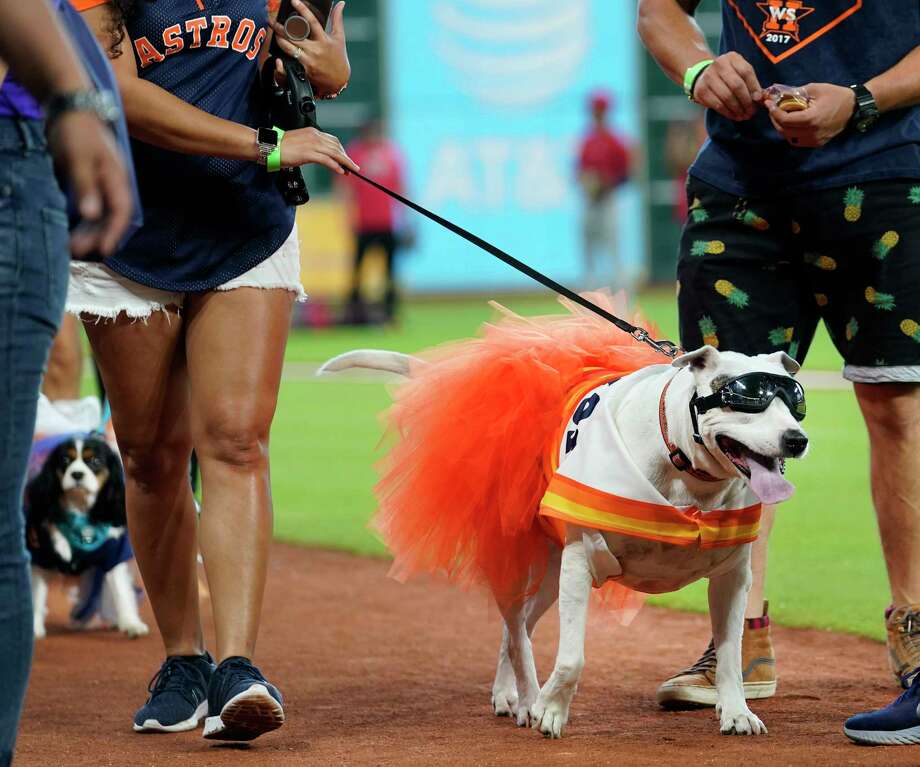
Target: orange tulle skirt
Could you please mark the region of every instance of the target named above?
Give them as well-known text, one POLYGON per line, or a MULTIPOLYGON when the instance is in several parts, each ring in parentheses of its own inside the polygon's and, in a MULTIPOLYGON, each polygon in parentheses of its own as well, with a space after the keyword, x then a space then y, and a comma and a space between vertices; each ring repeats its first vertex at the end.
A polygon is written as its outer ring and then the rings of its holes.
MULTIPOLYGON (((487 585, 502 606, 523 598, 540 584, 552 547, 558 544, 565 530, 543 523, 537 512, 548 483, 545 464, 547 450, 558 450, 558 432, 571 413, 563 412, 570 393, 586 376, 607 370, 613 379, 666 360, 663 356, 597 316, 563 300, 570 314, 525 319, 499 307, 501 319, 485 325, 477 338, 450 344, 426 353, 412 367, 409 379, 398 387, 386 419, 393 444, 380 465, 381 478, 376 488, 379 510, 374 522, 394 556, 392 575, 402 580, 416 573, 443 573, 459 585, 487 585)), ((636 593, 612 581, 599 594, 604 605, 627 613, 642 603, 636 593)), ((606 294, 592 294, 591 299, 622 317, 623 307, 606 294)))

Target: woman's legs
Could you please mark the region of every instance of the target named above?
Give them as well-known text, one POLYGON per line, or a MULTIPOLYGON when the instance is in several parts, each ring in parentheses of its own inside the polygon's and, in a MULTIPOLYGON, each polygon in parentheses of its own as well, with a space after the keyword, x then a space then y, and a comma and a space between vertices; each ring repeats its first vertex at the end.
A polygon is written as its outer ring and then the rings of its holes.
POLYGON ((188 380, 186 370, 182 319, 173 311, 155 311, 145 322, 120 316, 115 322, 88 320, 85 325, 112 409, 113 422, 126 472, 127 511, 132 545, 168 656, 201 654, 203 645, 198 604, 196 511, 190 487, 188 470, 191 447, 188 380))
POLYGON ((43 393, 51 400, 73 400, 79 398, 83 364, 83 356, 78 319, 72 315, 66 314, 63 319, 52 346, 42 387, 43 393))
POLYGON ((276 404, 294 294, 285 290, 241 288, 186 296, 186 352, 191 393, 191 420, 195 448, 200 462, 203 491, 203 505, 200 523, 201 546, 210 588, 217 638, 217 660, 235 656, 252 658, 257 637, 272 528, 272 515, 268 447, 270 428, 276 404))

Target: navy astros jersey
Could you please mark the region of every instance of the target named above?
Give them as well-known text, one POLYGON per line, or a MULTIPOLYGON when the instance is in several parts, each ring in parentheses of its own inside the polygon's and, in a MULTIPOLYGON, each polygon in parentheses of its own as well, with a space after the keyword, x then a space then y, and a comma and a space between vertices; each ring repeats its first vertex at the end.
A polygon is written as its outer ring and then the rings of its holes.
MULTIPOLYGON (((294 223, 294 209, 287 206, 266 169, 254 162, 185 155, 160 149, 135 139, 132 144, 143 208, 144 224, 119 253, 105 261, 110 268, 139 283, 169 291, 201 291, 215 288, 256 266, 277 251, 291 233, 294 223)), ((267 34, 268 14, 266 0, 138 0, 127 24, 139 77, 161 87, 181 99, 209 113, 251 127, 270 127, 258 91, 258 54, 267 34)))
MULTIPOLYGON (((920 44, 920 2, 916 0, 722 0, 723 25, 720 52, 737 51, 752 65, 763 88, 775 83, 800 86, 810 82, 843 85, 862 84, 892 67, 920 44)), ((920 106, 888 112, 863 135, 849 128, 820 149, 791 147, 776 131, 762 109, 750 121, 734 122, 709 110, 706 124, 711 140, 705 145, 690 173, 726 192, 743 195, 829 188, 878 179, 920 178, 920 106)))

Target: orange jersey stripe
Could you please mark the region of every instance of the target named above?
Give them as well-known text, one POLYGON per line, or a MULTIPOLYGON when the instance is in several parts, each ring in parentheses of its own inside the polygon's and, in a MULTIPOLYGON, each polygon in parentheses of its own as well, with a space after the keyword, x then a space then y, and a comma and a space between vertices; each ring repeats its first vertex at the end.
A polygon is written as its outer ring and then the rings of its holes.
POLYGON ((761 510, 759 505, 737 510, 719 510, 703 514, 696 508, 682 510, 675 507, 658 505, 601 492, 566 477, 556 476, 551 482, 541 503, 540 514, 582 525, 677 545, 691 545, 699 542, 702 547, 729 546, 753 541, 758 535, 761 510))

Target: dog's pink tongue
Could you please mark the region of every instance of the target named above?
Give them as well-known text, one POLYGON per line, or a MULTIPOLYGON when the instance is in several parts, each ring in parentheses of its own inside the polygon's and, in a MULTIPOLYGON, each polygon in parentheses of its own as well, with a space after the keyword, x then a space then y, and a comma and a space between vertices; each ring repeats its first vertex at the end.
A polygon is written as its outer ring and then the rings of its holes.
POLYGON ((777 470, 772 471, 753 458, 749 458, 747 462, 751 474, 750 481, 751 488, 764 504, 776 504, 786 500, 791 497, 794 491, 794 486, 784 478, 782 474, 777 470))

